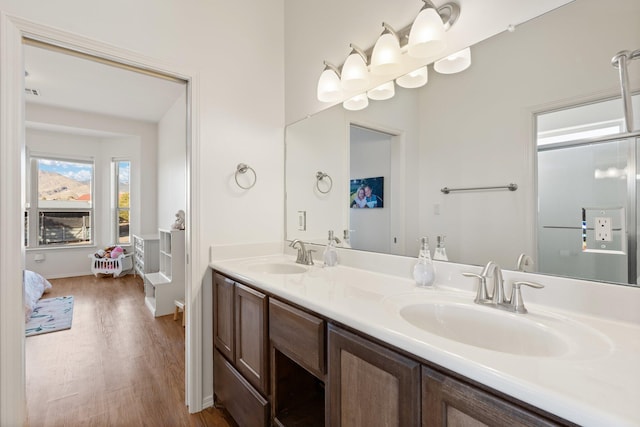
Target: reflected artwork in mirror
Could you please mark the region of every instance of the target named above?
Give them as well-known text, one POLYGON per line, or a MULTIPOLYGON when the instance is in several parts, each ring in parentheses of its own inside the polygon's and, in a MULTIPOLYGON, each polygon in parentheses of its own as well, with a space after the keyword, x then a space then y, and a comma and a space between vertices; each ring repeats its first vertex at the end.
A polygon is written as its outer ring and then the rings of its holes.
MULTIPOLYGON (((609 253, 587 255, 594 258, 586 261, 582 249, 581 210, 567 207, 568 219, 548 222, 541 209, 553 200, 575 197, 582 191, 592 195, 604 181, 594 176, 625 170, 622 180, 636 175, 635 158, 627 163, 630 143, 624 142, 625 159, 612 157, 605 149, 591 149, 589 171, 575 172, 579 159, 568 151, 555 162, 544 163, 552 150, 538 148, 539 141, 571 142, 561 138, 575 128, 574 107, 609 101, 606 117, 584 119, 582 132, 594 131, 594 123, 607 122, 599 128, 615 127, 623 115, 618 70, 610 64, 617 51, 640 49, 640 4, 635 0, 614 0, 604 8, 595 0, 582 0, 571 3, 474 45, 474 65, 460 73, 448 75, 432 73, 426 87, 408 90, 397 86, 395 98, 383 101, 372 101, 364 111, 346 111, 340 104, 286 127, 286 238, 324 244, 327 230, 353 237, 345 242, 345 247, 356 239, 350 207, 344 202, 351 197, 350 179, 376 175, 353 175, 354 141, 359 130, 387 135, 388 147, 381 156, 389 165, 389 178, 385 177, 384 211, 390 213, 383 233, 386 244, 363 249, 413 257, 418 251, 418 237, 447 235, 447 255, 451 262, 482 265, 491 259, 506 269, 516 269, 519 254, 531 255, 535 272, 635 285, 637 273, 627 268, 636 258, 636 235, 629 235, 628 212, 638 210, 634 192, 632 205, 625 199, 625 256, 614 259, 616 274, 604 274, 600 264, 617 255, 609 253), (555 226, 575 227, 575 246, 549 245, 548 235, 555 226), (329 172, 336 184, 330 194, 314 192, 316 170, 329 172), (517 182, 518 192, 501 189, 444 193, 440 189, 502 186, 517 182), (298 230, 297 211, 306 211, 307 230, 298 230), (553 173, 540 180, 540 168, 548 164, 553 173), (550 197, 547 189, 563 190, 550 197), (570 262, 576 265, 569 270, 560 268, 570 262), (616 24, 602 27, 603 20, 616 24)), ((629 62, 628 75, 631 93, 640 90, 640 61, 629 62)), ((622 203, 591 199, 575 201, 578 207, 612 208, 622 203)), ((619 135, 636 139, 640 127, 638 95, 634 99, 635 131, 629 132, 617 127, 619 135)), ((573 141, 599 137, 597 133, 574 132, 573 141)), ((611 231, 614 239, 623 239, 617 218, 611 231)), ((634 179, 625 180, 623 199, 634 179)), ((362 162, 377 162, 380 158, 371 156, 362 162)), ((609 217, 606 213, 592 218, 609 217)))

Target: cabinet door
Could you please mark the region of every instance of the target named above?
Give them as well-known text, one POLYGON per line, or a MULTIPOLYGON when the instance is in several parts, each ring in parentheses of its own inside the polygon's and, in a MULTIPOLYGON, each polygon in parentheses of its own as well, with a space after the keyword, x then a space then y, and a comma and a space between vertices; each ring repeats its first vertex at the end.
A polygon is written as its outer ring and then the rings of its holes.
POLYGON ((237 369, 254 387, 265 395, 268 395, 268 350, 267 329, 268 325, 267 316, 267 298, 264 294, 236 282, 235 299, 235 365, 237 369))
POLYGON ((422 371, 422 427, 440 427, 444 426, 453 427, 508 426, 512 427, 535 426, 556 426, 562 424, 556 424, 543 417, 528 411, 498 397, 438 372, 423 366, 422 371))
POLYGON ((234 361, 235 354, 234 321, 234 290, 235 282, 219 274, 214 273, 213 286, 213 331, 215 347, 230 361, 234 361))
POLYGON ((373 426, 398 427, 420 426, 420 364, 393 351, 334 326, 330 324, 328 337, 329 349, 328 381, 329 399, 329 422, 330 426, 369 427, 373 426))

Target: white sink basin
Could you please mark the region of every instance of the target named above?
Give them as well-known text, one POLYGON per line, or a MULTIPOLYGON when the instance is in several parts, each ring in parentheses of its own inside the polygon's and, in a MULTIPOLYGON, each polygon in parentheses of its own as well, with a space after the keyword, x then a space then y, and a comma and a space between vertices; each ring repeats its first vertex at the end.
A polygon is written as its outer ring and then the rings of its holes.
POLYGON ((248 269, 253 272, 271 274, 280 275, 301 274, 306 272, 307 268, 301 265, 290 263, 264 262, 266 263, 259 263, 248 266, 248 269))
POLYGON ((579 322, 560 316, 539 313, 517 314, 504 311, 455 298, 426 298, 414 294, 405 296, 392 302, 390 309, 411 325, 431 334, 467 345, 503 353, 534 357, 565 358, 583 359, 601 356, 611 351, 611 343, 603 334, 579 322))
POLYGON ((475 310, 465 305, 429 303, 408 305, 400 310, 400 316, 413 325, 428 332, 466 344, 491 350, 508 353, 532 356, 557 357, 566 354, 569 350, 569 345, 561 336, 543 325, 521 319, 515 315, 507 317, 503 313, 497 312, 475 310))

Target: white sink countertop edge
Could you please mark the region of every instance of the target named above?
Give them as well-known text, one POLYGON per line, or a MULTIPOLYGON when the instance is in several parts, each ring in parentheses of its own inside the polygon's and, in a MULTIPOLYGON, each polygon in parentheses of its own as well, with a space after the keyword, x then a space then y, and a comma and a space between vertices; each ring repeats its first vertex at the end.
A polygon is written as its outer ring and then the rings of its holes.
POLYGON ((436 289, 420 289, 409 279, 340 265, 328 268, 317 265, 309 267, 307 272, 300 274, 274 274, 252 271, 249 266, 259 263, 293 263, 294 258, 287 254, 211 261, 210 266, 214 269, 316 312, 328 318, 346 325, 401 349, 575 423, 586 426, 614 425, 619 426, 640 426, 640 411, 636 408, 640 398, 640 325, 633 323, 571 312, 527 302, 530 313, 551 313, 582 323, 607 337, 611 345, 609 351, 589 358, 535 357, 503 353, 463 344, 434 335, 410 325, 389 309, 388 298, 411 292, 425 292, 425 298, 454 295, 473 300, 474 293, 446 287, 436 283, 436 289))

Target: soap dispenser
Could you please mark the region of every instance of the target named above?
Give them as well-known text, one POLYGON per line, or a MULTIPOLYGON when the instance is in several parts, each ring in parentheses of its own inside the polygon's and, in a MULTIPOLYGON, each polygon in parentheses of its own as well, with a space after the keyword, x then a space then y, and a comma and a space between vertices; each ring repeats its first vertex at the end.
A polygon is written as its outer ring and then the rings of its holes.
POLYGON ((415 265, 413 271, 413 276, 417 285, 423 287, 431 287, 435 281, 435 269, 430 255, 430 251, 427 237, 422 237, 420 241, 420 249, 417 263, 415 265))
POLYGON ((323 254, 324 265, 329 267, 337 265, 338 258, 337 253, 335 246, 335 239, 333 230, 328 230, 328 241, 323 254))
POLYGON ((444 261, 448 261, 448 259, 445 248, 444 241, 445 236, 444 235, 440 236, 441 235, 437 236, 437 245, 435 250, 434 253, 433 259, 435 260, 444 261))

